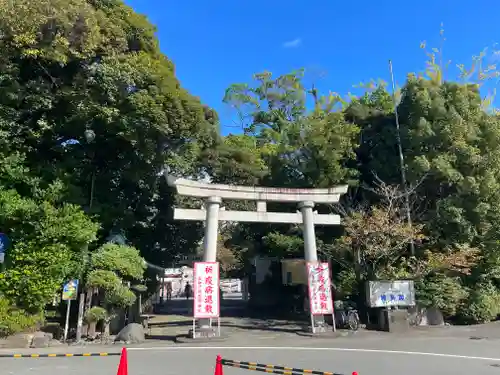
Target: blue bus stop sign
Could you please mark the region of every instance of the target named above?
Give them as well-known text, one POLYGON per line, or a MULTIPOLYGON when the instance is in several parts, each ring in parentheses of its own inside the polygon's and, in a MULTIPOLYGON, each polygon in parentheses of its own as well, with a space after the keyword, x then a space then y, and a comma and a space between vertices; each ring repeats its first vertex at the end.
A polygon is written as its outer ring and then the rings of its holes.
POLYGON ((3 270, 3 264, 5 260, 5 253, 7 249, 10 245, 10 241, 9 239, 4 233, 0 233, 0 265, 3 270))
POLYGON ((4 233, 0 233, 0 254, 4 254, 9 246, 10 246, 10 241, 8 237, 4 233))

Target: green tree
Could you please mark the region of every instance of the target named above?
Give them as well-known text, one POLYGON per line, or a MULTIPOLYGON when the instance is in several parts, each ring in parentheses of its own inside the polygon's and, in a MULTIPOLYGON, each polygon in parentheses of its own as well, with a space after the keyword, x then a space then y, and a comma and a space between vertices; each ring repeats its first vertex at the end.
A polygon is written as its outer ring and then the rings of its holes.
MULTIPOLYGON (((226 92, 224 101, 236 110, 239 115, 245 135, 226 137, 226 146, 238 145, 236 151, 228 154, 227 162, 221 161, 227 170, 234 173, 231 183, 257 184, 276 187, 328 187, 341 183, 354 183, 356 171, 349 162, 354 160, 358 127, 345 120, 342 110, 344 105, 338 95, 321 96, 316 89, 307 90, 303 85, 304 71, 299 71, 273 78, 270 72, 255 74, 253 84, 233 84, 226 92), (240 161, 247 161, 244 165, 240 161), (312 103, 309 109, 308 102, 312 103)), ((300 231, 289 225, 278 225, 257 224, 237 226, 235 237, 245 244, 252 243, 253 252, 269 253, 290 256, 298 253, 301 247, 300 231)), ((271 208, 287 211, 297 208, 277 203, 271 208)), ((331 241, 331 235, 327 235, 325 241, 331 241)), ((318 241, 320 248, 322 242, 318 241)))
MULTIPOLYGON (((485 98, 481 96, 481 84, 497 75, 495 66, 484 63, 485 53, 481 53, 474 61, 469 71, 461 64, 462 77, 469 81, 462 83, 443 80, 445 65, 440 49, 434 49, 428 56, 426 72, 419 76, 411 75, 397 95, 400 100, 397 107, 400 118, 408 184, 412 187, 412 213, 417 224, 424 224, 425 241, 419 246, 418 261, 428 263, 416 276, 422 277, 422 283, 418 284, 420 297, 424 303, 437 306, 450 315, 460 314, 465 319, 480 320, 477 311, 484 310, 490 318, 495 312, 485 306, 486 301, 496 301, 492 286, 497 285, 498 229, 497 162, 498 116, 486 106, 492 95, 485 98), (428 266, 439 258, 445 266, 436 268, 428 266), (484 296, 476 291, 482 284, 487 292, 484 296), (444 293, 443 285, 450 285, 449 293, 444 293)), ((363 96, 352 101, 346 110, 347 118, 361 127, 360 148, 356 151, 361 186, 369 186, 378 178, 390 183, 398 183, 401 176, 396 146, 395 122, 391 98, 384 85, 380 85, 363 96)), ((377 197, 365 190, 355 196, 355 204, 363 203, 367 206, 380 203, 377 197)))
POLYGON ((410 174, 409 178, 414 180, 426 174, 426 178, 418 191, 426 197, 429 205, 426 209, 427 215, 424 220, 431 222, 433 230, 438 231, 434 237, 443 246, 454 243, 468 243, 475 244, 486 236, 497 231, 495 223, 500 212, 499 208, 498 183, 496 176, 498 165, 495 160, 500 151, 497 142, 500 135, 497 117, 484 112, 481 107, 481 98, 477 85, 462 85, 446 82, 440 86, 422 79, 411 78, 404 89, 402 102, 400 108, 402 120, 406 132, 407 156, 410 174))
MULTIPOLYGON (((359 140, 359 146, 356 150, 356 167, 359 172, 359 186, 372 186, 380 180, 387 184, 399 185, 401 181, 399 157, 396 140, 396 130, 393 106, 393 99, 383 83, 374 88, 358 98, 354 97, 347 106, 345 112, 346 119, 360 127, 359 140)), ((365 191, 362 199, 377 199, 365 191)))
POLYGON ((322 187, 351 181, 356 172, 345 165, 346 161, 355 156, 353 151, 356 146, 357 127, 345 121, 341 111, 343 103, 338 95, 321 96, 316 89, 308 90, 303 85, 303 70, 273 78, 271 73, 265 72, 254 75, 255 84, 235 84, 226 91, 224 101, 236 109, 243 120, 243 128, 246 133, 254 136, 269 170, 267 178, 263 178, 261 182, 279 187, 291 186, 298 187, 322 187), (307 100, 313 100, 313 109, 307 109, 307 100))
POLYGON ((119 309, 123 309, 129 307, 135 302, 136 298, 134 293, 126 283, 142 281, 145 268, 145 262, 137 249, 124 245, 120 245, 107 243, 92 254, 91 261, 91 270, 88 275, 87 280, 87 287, 97 288, 100 294, 99 303, 107 310, 107 317, 104 331, 109 334, 109 321, 119 309))
MULTIPOLYGON (((172 250, 171 238, 178 232, 192 228, 167 220, 173 200, 171 196, 165 196, 161 174, 167 164, 173 172, 196 177, 203 171, 202 150, 212 146, 217 137, 218 118, 216 114, 185 91, 175 77, 173 63, 160 52, 154 26, 120 1, 75 0, 67 1, 42 0, 34 4, 27 0, 12 1, 0 0, 1 33, 0 82, 0 139, 8 145, 11 154, 18 152, 25 157, 25 166, 46 185, 58 179, 63 183, 64 201, 82 206, 101 223, 100 238, 105 237, 111 229, 120 229, 157 264, 168 249, 178 253, 191 246, 179 246, 172 250), (90 130, 96 137, 88 143, 83 135, 90 130), (161 233, 155 229, 162 224, 161 233)), ((186 236, 195 242, 199 237, 194 227, 194 235, 186 236)))
POLYGON ((51 302, 59 291, 64 281, 71 278, 80 278, 83 274, 85 264, 86 254, 84 250, 89 243, 95 240, 98 225, 90 220, 79 207, 69 204, 58 204, 54 201, 21 197, 15 190, 3 190, 0 185, 0 225, 10 237, 13 244, 7 254, 7 268, 0 276, 0 291, 18 305, 31 312, 40 312, 47 303, 51 302))
POLYGON ((262 150, 254 136, 245 134, 239 135, 230 134, 222 139, 217 148, 212 149, 210 154, 207 154, 207 165, 209 165, 209 173, 212 182, 217 183, 251 185, 257 185, 259 182, 268 172, 267 166, 262 157, 262 150))

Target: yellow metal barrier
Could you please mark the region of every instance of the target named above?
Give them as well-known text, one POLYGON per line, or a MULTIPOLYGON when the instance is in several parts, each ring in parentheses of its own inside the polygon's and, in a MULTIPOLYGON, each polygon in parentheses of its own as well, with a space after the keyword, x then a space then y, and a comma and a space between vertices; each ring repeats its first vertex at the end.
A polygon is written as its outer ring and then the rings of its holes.
POLYGON ((0 358, 44 358, 65 357, 96 357, 115 356, 119 356, 122 354, 118 352, 109 353, 103 352, 101 353, 66 353, 62 354, 58 353, 42 354, 0 354, 0 358))
MULTIPOLYGON (((216 362, 215 375, 223 375, 222 366, 226 366, 256 371, 276 374, 283 375, 300 375, 304 374, 319 375, 343 375, 338 373, 296 368, 267 364, 262 364, 254 362, 248 362, 232 360, 228 359, 224 359, 219 356, 217 356, 216 362)), ((352 375, 358 375, 358 372, 353 372, 352 375)))

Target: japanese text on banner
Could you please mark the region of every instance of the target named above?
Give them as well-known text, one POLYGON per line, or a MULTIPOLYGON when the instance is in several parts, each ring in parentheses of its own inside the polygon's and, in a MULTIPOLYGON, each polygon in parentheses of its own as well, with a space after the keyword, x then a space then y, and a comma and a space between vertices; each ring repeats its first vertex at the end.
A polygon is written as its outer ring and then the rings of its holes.
POLYGON ((219 305, 219 262, 196 262, 194 265, 194 318, 215 318, 219 317, 220 306, 219 305))
POLYGON ((333 314, 333 304, 331 292, 331 286, 328 263, 307 263, 308 279, 309 292, 311 313, 314 315, 333 314))

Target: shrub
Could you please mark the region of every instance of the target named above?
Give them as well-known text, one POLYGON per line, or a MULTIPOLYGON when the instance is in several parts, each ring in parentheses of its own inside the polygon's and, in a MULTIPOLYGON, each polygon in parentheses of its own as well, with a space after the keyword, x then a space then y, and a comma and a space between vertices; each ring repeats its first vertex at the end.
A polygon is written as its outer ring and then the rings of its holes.
POLYGON ((107 313, 106 309, 96 306, 91 308, 85 313, 85 321, 88 323, 94 322, 95 323, 102 321, 106 321, 108 317, 108 313, 107 313))
POLYGON ((336 289, 336 294, 335 298, 345 298, 345 296, 351 296, 359 294, 358 288, 358 284, 356 280, 356 276, 353 269, 346 269, 339 272, 336 276, 334 282, 336 289))
POLYGON ((465 303, 459 312, 459 317, 467 323, 483 323, 495 320, 500 313, 500 291, 493 285, 489 282, 484 282, 475 286, 477 288, 471 291, 465 303))
POLYGON ((462 284, 459 277, 452 277, 442 274, 432 274, 420 280, 415 283, 416 291, 416 295, 418 303, 426 307, 432 306, 440 309, 445 317, 451 317, 456 315, 459 308, 466 298, 468 294, 466 289, 462 284))
POLYGON ((121 308, 123 309, 133 305, 136 299, 136 295, 127 286, 123 285, 119 285, 114 288, 106 292, 105 297, 105 301, 107 305, 112 307, 112 309, 117 308, 121 308))
POLYGON ((9 300, 2 296, 0 296, 0 337, 8 336, 14 334, 24 332, 31 332, 36 330, 43 322, 43 315, 39 314, 33 315, 29 314, 23 310, 13 306, 9 300))

